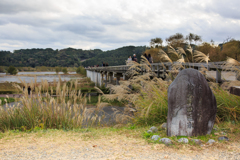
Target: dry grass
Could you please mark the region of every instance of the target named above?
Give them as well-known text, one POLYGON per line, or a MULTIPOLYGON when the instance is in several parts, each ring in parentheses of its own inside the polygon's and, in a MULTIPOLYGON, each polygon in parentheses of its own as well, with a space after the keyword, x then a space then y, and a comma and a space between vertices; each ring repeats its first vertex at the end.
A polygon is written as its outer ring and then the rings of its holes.
POLYGON ((209 60, 210 62, 209 55, 210 54, 206 55, 203 53, 199 51, 195 50, 193 53, 194 56, 192 57, 195 58, 196 63, 197 62, 201 62, 199 63, 203 62, 206 62, 208 65, 209 60))
POLYGON ((240 77, 240 62, 239 62, 236 60, 232 58, 228 57, 227 58, 226 62, 223 66, 224 70, 229 71, 229 70, 235 72, 236 73, 238 78, 240 77))
MULTIPOLYGON (((31 130, 37 127, 44 128, 70 129, 75 128, 81 128, 83 124, 92 126, 100 123, 101 119, 97 114, 105 106, 109 104, 105 103, 101 103, 101 96, 98 102, 97 107, 92 109, 91 113, 86 113, 87 109, 87 97, 82 95, 81 90, 77 90, 78 81, 72 82, 69 87, 64 83, 59 80, 57 84, 56 91, 56 98, 51 97, 48 91, 49 85, 46 81, 42 81, 40 85, 33 82, 29 84, 22 80, 23 85, 27 88, 28 86, 35 87, 35 92, 28 95, 26 88, 23 92, 24 96, 20 98, 21 104, 20 103, 12 107, 6 106, 6 110, 0 103, 0 131, 13 130, 31 130), (76 88, 72 86, 75 84, 76 88), (43 91, 46 94, 42 94, 43 91)), ((15 85, 16 89, 22 90, 21 86, 15 85)))

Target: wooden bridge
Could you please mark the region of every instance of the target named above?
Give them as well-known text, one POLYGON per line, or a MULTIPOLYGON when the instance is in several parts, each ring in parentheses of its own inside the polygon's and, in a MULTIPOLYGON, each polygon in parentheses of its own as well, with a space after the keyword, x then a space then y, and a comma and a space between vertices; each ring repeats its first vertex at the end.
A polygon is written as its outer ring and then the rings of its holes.
MULTIPOLYGON (((130 77, 127 77, 126 73, 132 65, 121 65, 119 66, 98 67, 87 68, 87 77, 91 78, 92 81, 97 85, 102 85, 104 81, 106 86, 107 82, 111 83, 115 77, 116 80, 116 84, 120 84, 119 83, 121 76, 123 80, 126 80, 130 77)), ((171 62, 167 62, 165 63, 152 63, 151 66, 152 71, 156 73, 157 76, 163 78, 162 75, 164 75, 164 73, 168 73, 172 71, 173 67, 180 64, 185 68, 193 68, 199 70, 205 68, 209 71, 215 71, 216 73, 215 78, 217 83, 223 82, 222 81, 222 76, 221 72, 225 69, 224 68, 223 66, 225 62, 211 62, 207 64, 208 63, 181 63, 177 62, 169 63, 171 62)), ((145 71, 142 64, 140 64, 142 75, 145 71)))

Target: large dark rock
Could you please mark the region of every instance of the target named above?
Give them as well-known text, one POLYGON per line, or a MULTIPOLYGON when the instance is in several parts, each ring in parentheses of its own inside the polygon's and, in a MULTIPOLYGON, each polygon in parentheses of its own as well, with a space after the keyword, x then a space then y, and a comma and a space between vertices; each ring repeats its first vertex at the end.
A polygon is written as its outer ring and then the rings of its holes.
POLYGON ((168 88, 168 106, 167 129, 167 136, 193 136, 210 134, 212 130, 217 110, 216 99, 203 75, 198 71, 194 69, 183 69, 178 75, 168 88))

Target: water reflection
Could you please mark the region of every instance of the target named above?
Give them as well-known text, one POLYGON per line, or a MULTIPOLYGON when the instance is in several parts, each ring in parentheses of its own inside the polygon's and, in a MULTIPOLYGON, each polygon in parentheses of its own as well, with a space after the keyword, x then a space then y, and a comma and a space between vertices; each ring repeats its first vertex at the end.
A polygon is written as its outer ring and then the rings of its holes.
MULTIPOLYGON (((56 72, 18 72, 17 75, 41 75, 44 74, 42 75, 51 74, 56 74, 56 72)), ((68 74, 76 74, 76 72, 68 72, 68 74)), ((0 73, 0 75, 6 75, 6 73, 0 73)), ((59 74, 65 74, 63 72, 59 72, 59 74)))
MULTIPOLYGON (((30 83, 32 79, 33 82, 36 76, 37 82, 41 82, 41 80, 47 80, 49 82, 53 82, 55 78, 56 81, 60 80, 59 79, 58 75, 56 75, 55 72, 19 72, 18 75, 4 76, 6 74, 0 74, 0 83, 9 82, 15 82, 20 83, 20 79, 19 81, 18 76, 21 80, 27 82, 25 83, 30 83), (28 75, 33 75, 31 76, 23 76, 27 74, 28 75), (55 74, 53 75, 48 75, 50 74, 55 74)), ((72 74, 76 74, 76 72, 70 72, 70 74, 68 75, 60 75, 62 81, 68 81, 72 79, 78 79, 81 77, 74 75, 70 75, 72 74)))

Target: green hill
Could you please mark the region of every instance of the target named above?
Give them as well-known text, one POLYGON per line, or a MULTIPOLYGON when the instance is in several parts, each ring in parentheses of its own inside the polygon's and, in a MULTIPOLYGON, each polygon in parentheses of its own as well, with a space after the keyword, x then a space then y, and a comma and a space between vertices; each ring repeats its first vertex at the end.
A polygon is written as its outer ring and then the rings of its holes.
POLYGON ((131 56, 135 53, 140 60, 140 55, 145 51, 146 47, 140 47, 129 46, 107 51, 103 51, 99 49, 89 50, 76 49, 72 48, 68 48, 60 50, 54 50, 50 48, 42 49, 24 49, 16 50, 12 53, 9 51, 0 51, 0 66, 5 66, 26 67, 46 66, 51 67, 59 66, 64 67, 75 67, 80 66, 82 60, 82 65, 87 66, 91 66, 99 64, 99 66, 102 62, 106 62, 110 65, 124 65, 127 58, 131 55, 131 56))

